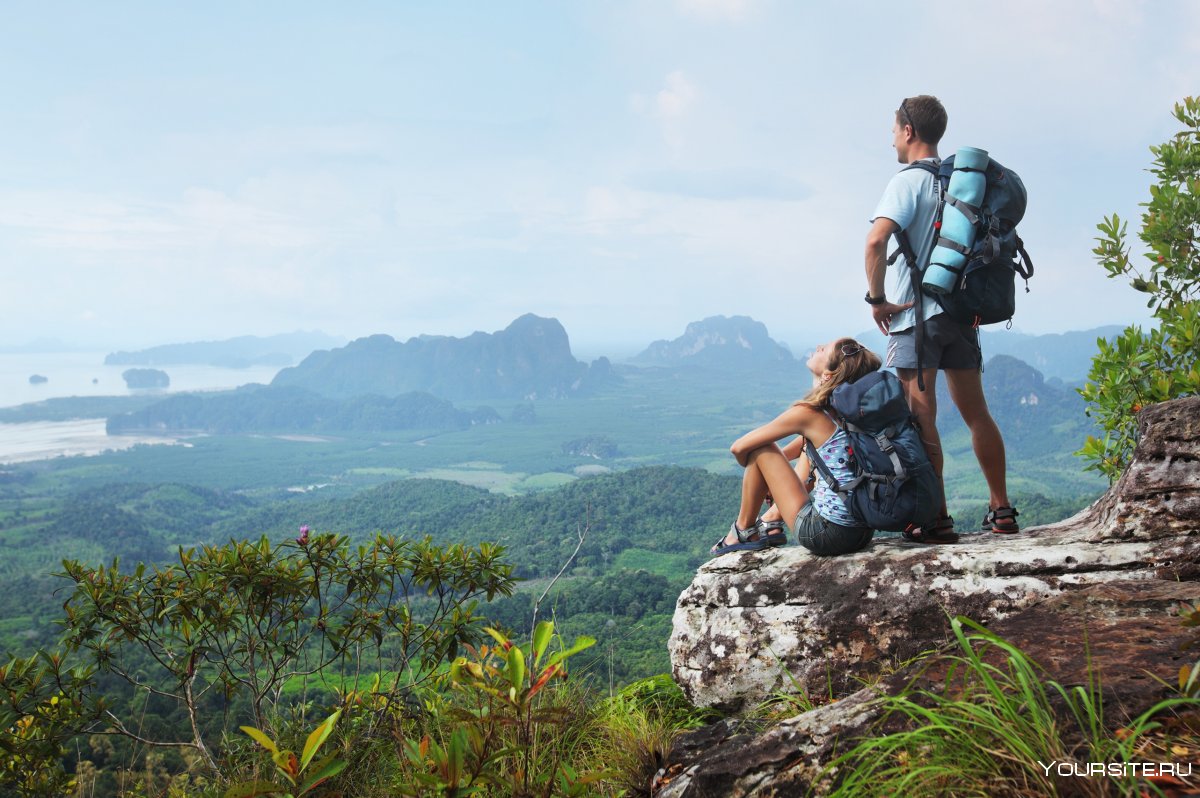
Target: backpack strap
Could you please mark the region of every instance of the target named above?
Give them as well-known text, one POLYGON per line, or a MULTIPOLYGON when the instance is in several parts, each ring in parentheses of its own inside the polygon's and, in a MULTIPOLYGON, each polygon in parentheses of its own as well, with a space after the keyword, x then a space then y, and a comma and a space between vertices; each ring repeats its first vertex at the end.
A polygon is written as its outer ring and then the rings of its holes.
POLYGON ((1016 271, 1024 280, 1026 284, 1025 289, 1027 293, 1029 292, 1028 283, 1029 278, 1033 275, 1034 269, 1032 261, 1024 247, 1023 242, 1018 235, 1016 238, 1016 248, 1021 258, 1016 263, 1016 271))
POLYGON ((928 172, 936 177, 938 176, 940 160, 936 163, 929 160, 917 160, 907 165, 902 171, 907 171, 913 169, 921 169, 928 172))
POLYGON ((853 479, 845 483, 839 483, 832 473, 828 466, 810 440, 805 440, 806 453, 810 462, 816 469, 830 489, 836 493, 842 500, 848 511, 850 510, 847 500, 847 494, 854 489, 868 477, 861 473, 853 479))
MULTIPOLYGON (((887 259, 888 265, 892 265, 902 253, 910 265, 916 264, 916 258, 907 235, 904 230, 899 230, 894 234, 898 247, 887 259)), ((939 204, 944 195, 941 189, 938 164, 927 160, 918 160, 907 165, 901 172, 917 169, 924 171, 933 176, 938 189, 939 204)), ((967 208, 973 207, 962 203, 967 208)), ((963 211, 965 215, 968 211, 963 211)))
POLYGON ((844 490, 840 483, 836 480, 828 466, 818 452, 813 444, 806 437, 805 444, 805 450, 810 462, 817 470, 830 489, 836 493, 841 494, 844 490))
MULTIPOLYGON (((898 246, 897 250, 890 255, 887 261, 888 266, 892 266, 900 255, 904 255, 908 267, 914 295, 914 304, 913 309, 915 316, 914 332, 917 357, 917 379, 918 389, 923 392, 926 388, 923 377, 924 311, 923 313, 924 294, 921 288, 922 271, 918 264, 916 255, 909 238, 904 230, 900 229, 893 234, 898 246)), ((938 190, 939 202, 946 196, 942 190, 939 173, 940 160, 936 163, 926 160, 918 160, 907 165, 901 172, 919 168, 933 176, 938 190)))
POLYGON ((918 390, 926 391, 923 374, 924 314, 923 310, 924 296, 921 286, 922 273, 917 264, 916 256, 906 232, 902 230, 896 230, 894 236, 899 247, 888 259, 888 266, 893 265, 898 256, 903 254, 907 264, 914 297, 913 309, 915 321, 914 327, 915 345, 917 357, 917 376, 918 390))
MULTIPOLYGON (((982 209, 981 207, 972 205, 952 195, 946 194, 946 203, 956 208, 967 219, 971 226, 975 226, 978 223, 982 209)), ((968 254, 967 250, 962 250, 964 254, 968 254)), ((942 242, 943 247, 948 245, 942 242)))
POLYGON ((838 483, 825 462, 821 457, 812 443, 806 439, 806 452, 810 461, 815 467, 831 490, 838 496, 847 512, 853 517, 856 517, 850 504, 849 495, 850 491, 857 487, 865 478, 862 472, 852 480, 843 485, 838 483))
POLYGON ((889 435, 895 435, 894 429, 886 428, 877 433, 873 434, 856 426, 847 421, 846 428, 850 432, 854 432, 872 438, 883 452, 888 456, 892 464, 894 478, 879 478, 888 481, 905 481, 908 477, 907 471, 901 461, 889 435))

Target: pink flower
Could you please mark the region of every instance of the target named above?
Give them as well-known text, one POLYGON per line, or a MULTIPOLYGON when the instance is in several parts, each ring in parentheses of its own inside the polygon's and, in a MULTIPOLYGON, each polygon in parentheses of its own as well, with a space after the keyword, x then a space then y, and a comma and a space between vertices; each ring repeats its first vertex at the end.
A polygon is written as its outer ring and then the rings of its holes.
POLYGON ((301 545, 307 544, 310 530, 309 525, 302 525, 299 529, 300 535, 296 538, 296 542, 301 545))

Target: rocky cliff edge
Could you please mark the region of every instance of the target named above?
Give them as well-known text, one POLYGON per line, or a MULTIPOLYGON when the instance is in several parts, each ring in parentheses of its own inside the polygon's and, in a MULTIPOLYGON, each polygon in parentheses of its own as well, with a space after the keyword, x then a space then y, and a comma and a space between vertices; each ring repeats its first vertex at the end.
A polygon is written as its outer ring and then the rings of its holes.
POLYGON ((1200 599, 1200 396, 1149 407, 1139 417, 1140 440, 1133 461, 1121 479, 1095 504, 1064 522, 1023 530, 1019 536, 968 535, 957 545, 930 548, 887 538, 852 556, 818 559, 795 545, 763 552, 726 555, 705 563, 678 601, 669 645, 674 676, 692 702, 738 713, 780 690, 841 698, 758 735, 740 721, 727 721, 681 740, 660 781, 658 795, 788 795, 806 787, 830 753, 833 740, 852 738, 874 720, 878 693, 906 680, 905 661, 946 644, 952 616, 967 615, 1013 641, 1063 683, 1084 683, 1089 663, 1101 673, 1106 691, 1125 714, 1140 711, 1165 695, 1166 688, 1147 673, 1171 680, 1183 660, 1177 645, 1186 632, 1169 612, 1179 601, 1200 599))

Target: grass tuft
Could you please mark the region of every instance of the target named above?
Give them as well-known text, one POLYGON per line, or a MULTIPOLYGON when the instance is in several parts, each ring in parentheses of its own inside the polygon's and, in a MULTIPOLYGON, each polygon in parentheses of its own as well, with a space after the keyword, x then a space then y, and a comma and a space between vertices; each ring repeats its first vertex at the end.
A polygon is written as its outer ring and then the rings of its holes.
POLYGON ((951 622, 960 653, 946 659, 950 665, 940 690, 908 689, 884 700, 887 710, 880 725, 900 719, 903 730, 864 739, 825 768, 819 789, 835 784, 829 795, 841 798, 879 796, 1101 796, 1162 794, 1157 784, 1139 779, 1131 769, 1120 775, 1091 776, 1061 775, 1056 763, 1122 763, 1143 761, 1140 747, 1148 734, 1160 728, 1156 715, 1200 709, 1200 699, 1182 697, 1159 702, 1117 733, 1107 729, 1099 683, 1068 687, 1046 678, 1043 669, 1014 645, 961 616, 951 622))

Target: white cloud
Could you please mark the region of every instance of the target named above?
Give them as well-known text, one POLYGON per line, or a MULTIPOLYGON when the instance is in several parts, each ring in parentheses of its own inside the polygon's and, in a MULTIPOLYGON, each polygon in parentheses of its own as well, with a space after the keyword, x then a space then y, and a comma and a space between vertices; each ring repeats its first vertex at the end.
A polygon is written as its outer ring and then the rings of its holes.
POLYGON ((668 121, 680 118, 692 107, 699 95, 699 92, 682 70, 676 70, 667 75, 664 88, 657 93, 655 108, 660 119, 668 121))
POLYGON ((176 253, 201 247, 222 246, 276 248, 299 248, 313 245, 316 237, 306 223, 269 208, 256 206, 211 189, 188 188, 177 201, 165 202, 71 191, 16 191, 0 193, 0 229, 10 238, 37 249, 72 250, 82 253, 168 251, 176 253))
POLYGON ((651 100, 641 93, 635 93, 630 98, 630 107, 634 112, 650 117, 658 123, 660 135, 671 151, 676 155, 682 149, 687 139, 687 126, 688 118, 694 110, 701 96, 701 92, 682 70, 671 71, 665 78, 663 87, 656 92, 651 100))
POLYGON ((611 234, 617 225, 629 225, 634 223, 645 210, 644 205, 637 202, 636 198, 631 192, 600 186, 595 186, 587 189, 584 196, 580 220, 584 231, 601 236, 611 234))
POLYGON ((34 247, 56 250, 112 251, 119 250, 148 250, 160 245, 164 239, 178 234, 179 228, 162 206, 119 197, 92 194, 68 190, 0 191, 0 230, 10 242, 25 243, 34 247))

